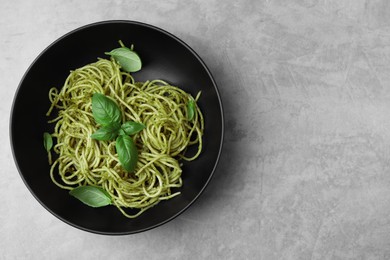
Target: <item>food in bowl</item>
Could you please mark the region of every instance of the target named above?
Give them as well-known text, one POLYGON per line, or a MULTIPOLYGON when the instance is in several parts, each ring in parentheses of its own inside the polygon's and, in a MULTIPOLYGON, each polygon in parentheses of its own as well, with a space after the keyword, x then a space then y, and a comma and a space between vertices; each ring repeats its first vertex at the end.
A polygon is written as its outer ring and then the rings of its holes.
POLYGON ((95 62, 71 71, 64 84, 60 89, 54 87, 50 89, 49 94, 51 105, 47 113, 50 118, 48 122, 54 125, 54 133, 43 133, 44 146, 48 153, 48 160, 51 165, 50 176, 53 182, 61 188, 70 190, 70 194, 88 206, 95 207, 114 205, 128 218, 135 218, 161 201, 170 199, 180 194, 182 184, 182 160, 191 161, 196 159, 202 151, 202 137, 204 129, 204 121, 202 112, 197 104, 201 94, 199 91, 195 97, 180 88, 161 80, 152 80, 138 83, 131 73, 142 69, 142 61, 131 45, 129 49, 120 41, 121 46, 107 53, 111 58, 100 58, 95 62), (188 146, 197 146, 196 153, 188 155, 187 150, 188 146), (138 209, 134 215, 125 209, 138 209))

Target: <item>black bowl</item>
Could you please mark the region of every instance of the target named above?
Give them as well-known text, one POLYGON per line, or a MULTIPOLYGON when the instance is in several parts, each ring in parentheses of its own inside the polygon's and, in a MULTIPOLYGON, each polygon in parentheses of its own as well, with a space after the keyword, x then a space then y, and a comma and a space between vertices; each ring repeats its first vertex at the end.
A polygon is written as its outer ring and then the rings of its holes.
POLYGON ((216 84, 209 70, 199 56, 185 43, 171 34, 154 26, 132 21, 107 21, 84 26, 65 35, 53 43, 42 52, 31 65, 22 79, 15 96, 11 112, 10 135, 14 158, 20 174, 26 185, 38 201, 49 211, 58 218, 75 227, 95 233, 116 235, 136 233, 156 227, 173 219, 190 206, 200 195, 210 180, 215 170, 221 151, 224 131, 222 107, 216 84), (53 86, 60 87, 71 70, 96 61, 98 57, 105 57, 104 52, 118 47, 118 40, 134 45, 143 62, 143 70, 132 75, 139 81, 150 79, 163 79, 195 95, 198 91, 202 91, 202 95, 198 103, 205 116, 204 147, 203 152, 197 160, 183 164, 183 186, 180 190, 181 195, 167 201, 162 202, 145 212, 137 218, 129 219, 123 216, 116 207, 90 208, 68 195, 68 191, 61 189, 51 182, 47 154, 43 147, 42 135, 49 127, 45 114, 49 108, 48 91, 53 86))

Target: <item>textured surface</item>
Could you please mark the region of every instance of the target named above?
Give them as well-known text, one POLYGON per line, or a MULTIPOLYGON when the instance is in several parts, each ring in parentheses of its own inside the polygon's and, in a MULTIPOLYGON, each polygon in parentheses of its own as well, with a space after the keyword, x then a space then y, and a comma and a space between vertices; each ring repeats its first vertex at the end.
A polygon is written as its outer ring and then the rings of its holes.
POLYGON ((197 1, 186 2, 177 0, 155 2, 142 0, 126 1, 16 1, 2 1, 0 12, 0 115, 2 176, 0 180, 0 259, 26 258, 45 259, 93 258, 146 259, 390 259, 390 1, 339 0, 197 1), (185 213, 170 223, 145 233, 121 237, 108 237, 83 232, 61 222, 40 206, 23 184, 12 159, 8 137, 8 121, 12 99, 19 81, 32 60, 49 44, 63 34, 84 24, 109 19, 127 19, 150 23, 173 33, 193 47, 209 66, 219 86, 225 109, 226 137, 223 155, 215 177, 201 198, 185 213))

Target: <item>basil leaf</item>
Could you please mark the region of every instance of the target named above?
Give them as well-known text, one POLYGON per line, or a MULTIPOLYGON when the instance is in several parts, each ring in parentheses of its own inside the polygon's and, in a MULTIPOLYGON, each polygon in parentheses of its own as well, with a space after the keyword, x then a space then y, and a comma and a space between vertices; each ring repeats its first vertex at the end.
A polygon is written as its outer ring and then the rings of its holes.
POLYGON ((49 133, 45 132, 44 131, 43 138, 44 146, 47 152, 49 152, 51 149, 53 145, 53 142, 52 137, 49 133))
POLYGON ((133 51, 126 47, 120 47, 122 48, 117 48, 109 52, 104 53, 110 55, 117 61, 124 71, 129 72, 134 72, 139 71, 142 67, 142 63, 140 58, 137 53, 133 51))
POLYGON ((101 188, 96 187, 92 186, 80 186, 76 188, 75 188, 68 193, 72 196, 73 196, 78 199, 85 204, 92 207, 100 207, 104 206, 109 205, 112 203, 110 195, 104 190, 101 188))
POLYGON ((125 131, 121 128, 120 130, 119 128, 118 134, 121 135, 127 135, 125 131))
POLYGON ((190 99, 187 105, 187 118, 189 121, 193 120, 193 119, 195 115, 196 109, 195 105, 195 101, 191 99, 191 101, 190 99))
POLYGON ((99 129, 94 133, 91 136, 92 139, 100 140, 102 141, 106 141, 111 140, 117 137, 119 129, 120 129, 120 124, 116 122, 112 124, 107 126, 104 126, 99 129))
POLYGON ((126 135, 132 135, 137 133, 144 129, 146 126, 144 124, 132 121, 128 121, 123 124, 122 124, 121 128, 126 135))
POLYGON ((138 157, 138 152, 136 147, 132 138, 127 135, 119 135, 116 140, 116 150, 118 155, 119 161, 124 169, 129 172, 133 172, 135 168, 137 163, 138 157))
POLYGON ((117 104, 112 100, 104 95, 100 93, 95 93, 92 97, 92 110, 93 116, 96 122, 101 125, 106 126, 110 125, 114 123, 120 123, 121 119, 121 112, 117 104))

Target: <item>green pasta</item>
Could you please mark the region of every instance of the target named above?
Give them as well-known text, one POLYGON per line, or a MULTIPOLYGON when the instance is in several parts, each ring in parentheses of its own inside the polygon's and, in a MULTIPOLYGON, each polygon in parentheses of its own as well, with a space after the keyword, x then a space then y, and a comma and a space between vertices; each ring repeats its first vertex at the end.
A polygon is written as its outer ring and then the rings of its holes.
POLYGON ((52 135, 56 141, 53 150, 57 157, 51 165, 50 175, 53 182, 61 188, 71 190, 76 187, 89 185, 100 187, 106 191, 112 198, 112 202, 126 217, 133 218, 138 216, 161 201, 172 198, 180 194, 179 189, 182 185, 182 177, 181 160, 191 161, 198 157, 202 149, 202 138, 204 127, 204 120, 201 111, 196 103, 200 96, 200 91, 195 98, 181 89, 161 80, 156 80, 144 82, 136 82, 130 74, 121 70, 120 65, 113 60, 99 59, 98 61, 75 70, 71 72, 61 89, 51 88, 49 92, 49 98, 52 104, 46 116, 51 116, 53 111, 57 111, 55 118, 48 121, 54 125, 54 131, 52 135), (94 93, 101 93, 113 99, 122 111, 123 123, 130 120, 143 123, 146 128, 132 136, 138 151, 138 160, 134 172, 126 172, 119 163, 115 148, 115 141, 97 141, 90 137, 99 128, 92 115, 91 104, 91 98, 94 93), (195 111, 193 119, 188 121, 187 103, 194 100, 195 111), (197 145, 197 150, 193 156, 186 156, 187 148, 192 145, 197 145))

